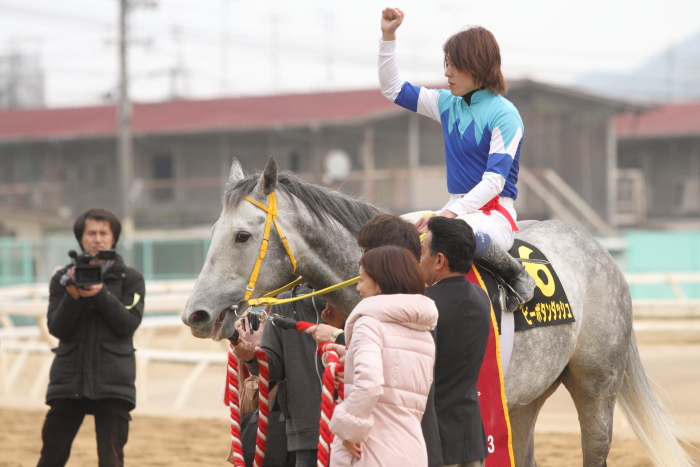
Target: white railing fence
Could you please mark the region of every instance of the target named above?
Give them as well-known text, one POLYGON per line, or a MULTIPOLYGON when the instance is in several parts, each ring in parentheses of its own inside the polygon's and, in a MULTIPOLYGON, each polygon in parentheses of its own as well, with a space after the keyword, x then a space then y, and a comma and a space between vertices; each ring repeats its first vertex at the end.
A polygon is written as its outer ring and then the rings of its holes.
MULTIPOLYGON (((137 349, 137 382, 138 406, 149 412, 192 413, 201 416, 227 416, 220 398, 225 384, 227 352, 226 344, 194 338, 179 317, 194 286, 194 280, 147 282, 146 310, 147 314, 135 336, 135 345, 137 349)), ((42 405, 56 339, 47 332, 45 321, 48 287, 46 283, 0 288, 0 404, 19 399, 42 405), (14 324, 17 317, 23 321, 22 325, 14 324)), ((688 327, 687 319, 700 318, 700 299, 687 298, 682 289, 682 284, 700 284, 700 273, 666 273, 662 274, 628 274, 627 278, 630 285, 667 284, 674 293, 674 298, 666 300, 634 300, 635 319, 663 319, 669 322, 662 329, 675 329, 672 320, 686 320, 681 326, 688 327)), ((634 324, 637 331, 651 331, 659 329, 658 325, 650 326, 634 324)))
MULTIPOLYGON (((226 409, 221 401, 226 376, 227 344, 194 338, 179 316, 194 285, 194 280, 147 283, 146 309, 147 313, 135 335, 137 366, 137 406, 148 412, 190 413, 202 416, 226 416, 226 409)), ((34 284, 0 288, 0 404, 17 401, 22 404, 39 405, 43 404, 53 352, 58 341, 47 332, 45 315, 48 303, 48 284, 34 284)))
POLYGON ((633 299, 634 316, 638 318, 700 318, 700 299, 687 297, 683 290, 682 285, 700 285, 700 272, 679 272, 675 273, 629 273, 625 275, 630 286, 656 286, 660 285, 667 286, 674 298, 662 299, 633 299))

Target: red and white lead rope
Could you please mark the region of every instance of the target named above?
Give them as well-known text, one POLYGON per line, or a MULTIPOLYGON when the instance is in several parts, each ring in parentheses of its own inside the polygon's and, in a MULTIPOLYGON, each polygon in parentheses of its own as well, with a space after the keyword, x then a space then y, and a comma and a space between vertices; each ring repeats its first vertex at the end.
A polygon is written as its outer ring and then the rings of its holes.
POLYGON ((227 461, 237 467, 245 467, 241 438, 241 430, 240 421, 241 421, 239 392, 238 361, 233 352, 233 344, 231 343, 228 350, 227 379, 227 387, 225 393, 225 404, 229 407, 230 411, 231 441, 231 450, 227 461))
MULTIPOLYGON (((225 394, 225 402, 230 408, 231 442, 231 447, 228 462, 238 467, 245 467, 241 436, 241 422, 240 408, 238 368, 238 362, 233 352, 233 344, 230 343, 227 370, 227 390, 225 394)), ((255 353, 259 367, 259 384, 258 389, 259 397, 258 408, 259 414, 257 430, 255 455, 253 465, 255 467, 262 467, 264 462, 269 412, 269 366, 265 352, 258 348, 255 353)))
MULTIPOLYGON (((330 342, 325 342, 319 346, 317 351, 319 355, 323 357, 325 368, 323 378, 321 401, 321 416, 319 426, 319 437, 317 467, 326 467, 329 465, 330 453, 330 446, 334 436, 330 430, 329 425, 335 406, 344 398, 344 385, 340 380, 336 387, 336 376, 337 372, 342 371, 343 367, 339 362, 339 356, 332 346, 330 342), (335 396, 337 386, 337 399, 335 396)), ((297 321, 296 326, 297 330, 307 332, 315 326, 315 324, 302 321, 297 321)))
POLYGON ((339 363, 339 356, 330 343, 326 342, 319 346, 318 352, 323 356, 325 367, 323 378, 321 401, 321 415, 319 429, 318 458, 317 463, 317 467, 328 467, 330 458, 330 446, 334 436, 330 430, 329 425, 335 406, 343 400, 344 396, 344 385, 342 381, 336 381, 336 376, 338 372, 343 371, 343 365, 339 363), (337 399, 335 396, 337 390, 337 399))
POLYGON ((254 354, 258 361, 259 371, 259 387, 258 385, 259 399, 258 405, 259 415, 256 439, 256 448, 253 467, 262 467, 264 463, 266 440, 268 430, 269 404, 269 366, 267 357, 264 351, 258 348, 254 354))

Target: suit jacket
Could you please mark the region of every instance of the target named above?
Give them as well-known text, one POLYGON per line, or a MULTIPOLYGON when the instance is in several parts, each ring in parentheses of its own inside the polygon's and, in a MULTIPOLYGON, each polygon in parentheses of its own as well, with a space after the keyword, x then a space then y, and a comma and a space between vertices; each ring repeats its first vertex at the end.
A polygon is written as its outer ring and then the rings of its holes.
MULTIPOLYGON (((442 447, 437 417, 435 410, 435 386, 434 381, 431 385, 423 417, 421 421, 421 427, 426 445, 428 457, 428 467, 440 467, 446 465, 443 460, 442 451, 442 447)), ((431 333, 435 339, 435 329, 431 333)))
POLYGON ((439 315, 436 331, 435 392, 434 400, 441 442, 443 461, 446 465, 465 463, 483 459, 488 455, 478 398, 477 383, 487 344, 491 325, 490 302, 486 293, 478 286, 466 280, 464 275, 444 279, 426 289, 425 294, 435 301, 439 315))

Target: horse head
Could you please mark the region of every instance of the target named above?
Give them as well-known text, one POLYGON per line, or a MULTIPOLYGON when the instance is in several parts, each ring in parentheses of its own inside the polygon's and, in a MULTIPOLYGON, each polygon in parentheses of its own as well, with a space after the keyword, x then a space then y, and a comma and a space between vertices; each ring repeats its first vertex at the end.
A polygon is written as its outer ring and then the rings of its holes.
MULTIPOLYGON (((357 261, 361 253, 353 237, 360 226, 376 212, 376 208, 362 201, 353 199, 332 190, 306 183, 288 172, 278 173, 276 161, 272 157, 259 175, 245 176, 239 162, 234 159, 224 193, 222 213, 212 228, 212 241, 204 264, 181 318, 195 337, 219 340, 231 337, 235 332, 235 321, 248 307, 247 301, 279 288, 289 282, 292 277, 301 275, 318 289, 338 283, 357 275, 357 261)), ((360 298, 353 287, 328 294, 325 298, 346 317, 360 298)))

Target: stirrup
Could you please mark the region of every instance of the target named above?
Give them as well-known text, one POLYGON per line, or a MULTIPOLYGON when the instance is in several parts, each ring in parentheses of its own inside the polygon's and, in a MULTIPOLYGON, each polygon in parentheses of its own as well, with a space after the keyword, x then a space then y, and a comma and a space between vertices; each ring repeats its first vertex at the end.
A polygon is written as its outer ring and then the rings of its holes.
POLYGON ((506 310, 510 312, 515 312, 519 307, 525 303, 524 299, 520 295, 513 291, 510 295, 508 293, 506 310))
POLYGON ((502 289, 505 293, 505 301, 502 294, 501 298, 501 306, 503 310, 510 312, 515 312, 525 301, 514 289, 511 285, 506 282, 503 284, 507 287, 502 289))
POLYGON ((499 306, 501 311, 507 311, 508 293, 506 289, 500 281, 497 281, 498 296, 498 300, 499 306))

